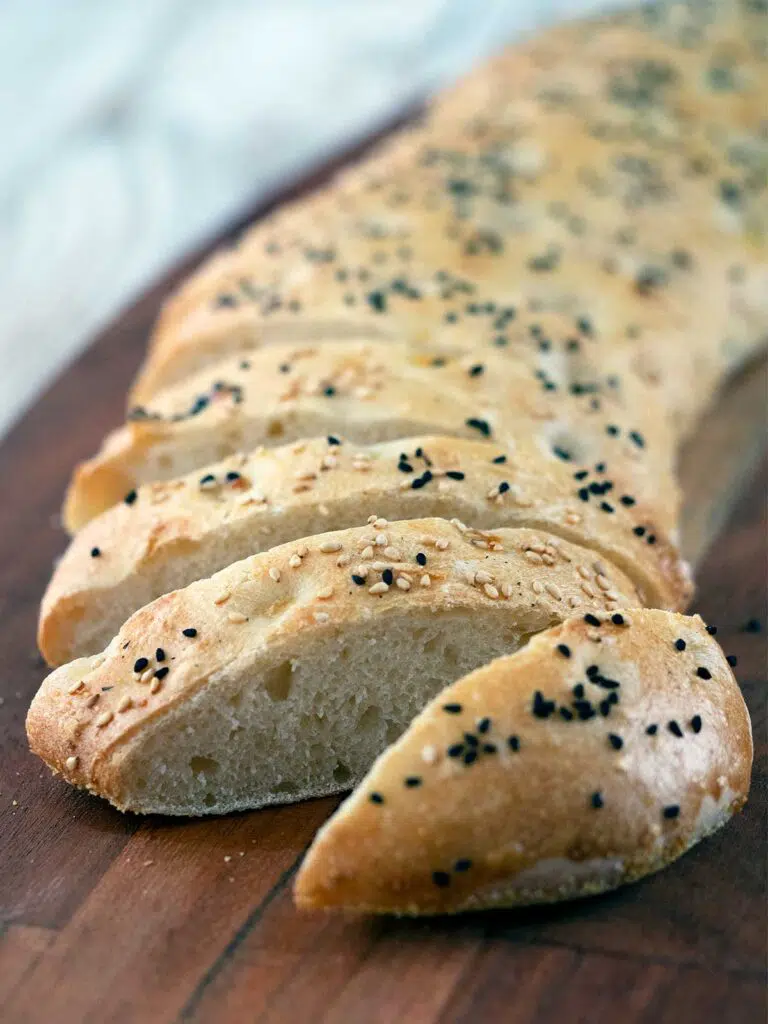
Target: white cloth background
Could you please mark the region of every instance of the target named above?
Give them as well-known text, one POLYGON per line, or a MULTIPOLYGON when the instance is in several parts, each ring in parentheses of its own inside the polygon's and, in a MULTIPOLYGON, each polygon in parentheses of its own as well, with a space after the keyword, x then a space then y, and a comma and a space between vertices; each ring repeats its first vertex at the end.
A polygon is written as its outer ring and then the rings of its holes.
POLYGON ((600 5, 589 0, 3 0, 0 13, 0 435, 94 333, 158 274, 242 207, 382 121, 406 103, 451 78, 508 39, 538 26, 600 5))

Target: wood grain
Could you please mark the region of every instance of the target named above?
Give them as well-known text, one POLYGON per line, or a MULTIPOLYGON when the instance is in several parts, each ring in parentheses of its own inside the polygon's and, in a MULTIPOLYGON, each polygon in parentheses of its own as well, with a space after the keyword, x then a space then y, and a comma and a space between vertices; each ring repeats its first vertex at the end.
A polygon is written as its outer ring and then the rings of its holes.
POLYGON ((37 605, 53 561, 65 544, 57 523, 57 508, 72 464, 94 449, 102 433, 119 419, 126 387, 140 358, 149 326, 179 270, 117 322, 54 386, 0 447, 0 473, 6 492, 0 507, 0 690, 0 1003, 3 1022, 162 1021, 227 1022, 439 1022, 500 1021, 527 1024, 712 1021, 763 1024, 765 1019, 766 907, 766 784, 768 773, 764 635, 743 630, 750 618, 766 624, 766 465, 754 475, 754 455, 764 445, 764 367, 752 367, 734 382, 685 455, 683 470, 689 491, 687 550, 699 558, 726 517, 728 522, 700 565, 697 609, 719 628, 725 649, 740 656, 739 674, 755 721, 756 757, 752 798, 741 817, 666 872, 606 897, 557 907, 413 922, 298 914, 290 901, 291 880, 314 833, 337 803, 331 799, 202 822, 127 817, 55 780, 27 751, 23 728, 25 710, 45 670, 33 646, 37 605))

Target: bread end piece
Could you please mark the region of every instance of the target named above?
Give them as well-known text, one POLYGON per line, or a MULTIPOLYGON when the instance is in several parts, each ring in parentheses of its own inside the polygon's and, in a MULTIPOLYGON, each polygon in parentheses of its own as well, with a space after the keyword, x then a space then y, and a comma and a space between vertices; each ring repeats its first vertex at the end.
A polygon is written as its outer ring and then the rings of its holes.
POLYGON ((299 907, 417 915, 552 902, 600 893, 659 870, 723 824, 746 802, 750 779, 752 743, 749 715, 731 669, 701 620, 661 611, 632 609, 594 625, 589 614, 538 635, 524 649, 477 670, 444 691, 419 715, 399 741, 382 755, 358 788, 320 832, 297 878, 294 896, 299 907))

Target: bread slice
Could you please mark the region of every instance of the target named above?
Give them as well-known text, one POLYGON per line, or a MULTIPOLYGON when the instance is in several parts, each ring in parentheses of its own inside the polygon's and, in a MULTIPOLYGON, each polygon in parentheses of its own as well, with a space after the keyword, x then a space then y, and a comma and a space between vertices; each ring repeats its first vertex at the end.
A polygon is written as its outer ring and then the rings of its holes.
POLYGON ((380 520, 363 527, 306 538, 242 560, 207 579, 161 597, 132 616, 103 653, 66 664, 46 678, 29 711, 27 727, 31 748, 70 782, 103 796, 122 809, 173 814, 220 813, 336 792, 353 785, 424 704, 452 680, 494 656, 519 648, 529 637, 579 609, 602 613, 639 603, 636 591, 624 574, 583 549, 537 531, 506 529, 486 532, 462 529, 437 518, 396 523, 380 520))
MULTIPOLYGON (((477 528, 522 527, 540 529, 589 549, 615 564, 633 581, 644 604, 683 608, 691 592, 688 571, 668 537, 654 524, 653 509, 636 500, 619 479, 593 469, 581 470, 521 435, 508 454, 492 442, 424 435, 370 446, 357 446, 332 435, 232 457, 176 480, 141 486, 133 504, 120 503, 87 524, 74 538, 55 571, 42 603, 38 635, 39 648, 51 665, 101 651, 134 611, 165 593, 209 575, 246 556, 298 538, 357 525, 371 515, 396 520, 431 517, 456 518, 477 528)), ((529 557, 534 564, 541 558, 534 552, 529 557)))
POLYGON ((632 609, 606 618, 586 614, 536 636, 519 652, 486 665, 445 690, 418 716, 398 742, 382 755, 355 792, 320 832, 297 878, 295 892, 299 906, 406 914, 429 914, 554 901, 602 892, 660 869, 724 823, 746 801, 753 755, 749 715, 728 663, 701 620, 661 611, 632 609))
POLYGON ((172 479, 230 455, 264 444, 273 445, 307 436, 341 433, 352 442, 366 444, 424 433, 492 439, 505 447, 524 433, 571 464, 586 465, 604 464, 609 472, 621 475, 636 497, 647 497, 655 507, 657 521, 665 528, 675 521, 678 499, 673 473, 673 444, 668 425, 645 387, 633 380, 607 381, 588 392, 559 389, 533 362, 489 352, 480 360, 421 353, 395 342, 356 343, 349 341, 312 346, 273 345, 254 353, 246 360, 231 358, 156 397, 151 409, 137 412, 132 422, 110 435, 97 456, 77 468, 65 503, 64 520, 72 532, 146 482, 172 479))

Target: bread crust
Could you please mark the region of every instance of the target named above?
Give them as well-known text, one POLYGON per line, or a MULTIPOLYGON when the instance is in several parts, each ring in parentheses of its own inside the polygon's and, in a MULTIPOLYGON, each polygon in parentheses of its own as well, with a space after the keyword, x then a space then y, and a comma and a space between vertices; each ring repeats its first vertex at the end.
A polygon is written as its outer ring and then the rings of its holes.
POLYGON ((657 871, 722 824, 745 803, 753 752, 749 716, 731 669, 701 620, 656 610, 630 610, 595 627, 579 616, 534 637, 523 650, 484 666, 442 692, 414 721, 408 731, 381 756, 357 790, 321 830, 297 877, 295 895, 299 906, 406 914, 429 914, 554 901, 598 893, 657 871))
POLYGON ((353 445, 334 435, 232 457, 178 479, 139 487, 136 501, 107 510, 80 530, 57 566, 42 603, 37 643, 49 663, 55 665, 102 649, 132 612, 164 593, 211 574, 248 555, 291 540, 357 524, 372 514, 394 520, 435 516, 458 519, 482 529, 514 526, 541 529, 587 548, 621 568, 634 581, 643 603, 676 609, 684 607, 691 593, 688 571, 672 543, 654 523, 654 509, 636 498, 619 477, 575 468, 521 433, 505 450, 492 442, 426 435, 368 446, 353 445))

